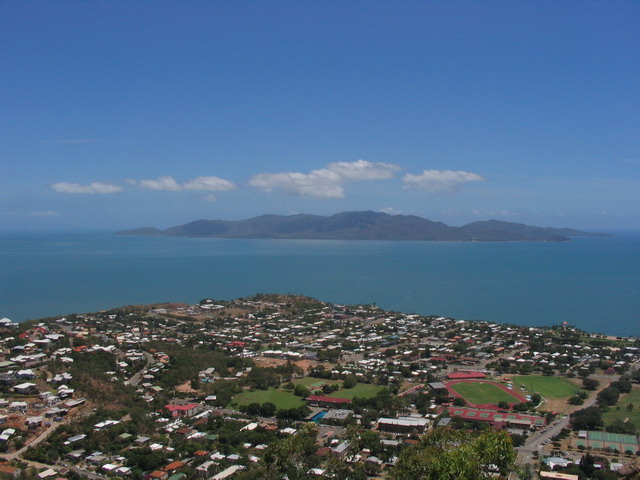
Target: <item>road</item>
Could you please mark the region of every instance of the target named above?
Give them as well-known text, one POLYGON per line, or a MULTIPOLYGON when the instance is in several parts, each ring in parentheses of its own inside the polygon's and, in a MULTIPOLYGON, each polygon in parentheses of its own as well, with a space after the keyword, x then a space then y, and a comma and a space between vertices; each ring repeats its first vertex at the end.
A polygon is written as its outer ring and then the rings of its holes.
POLYGON ((67 468, 77 473, 78 475, 95 480, 101 480, 106 478, 97 474, 72 466, 67 467, 62 465, 50 465, 24 459, 20 457, 28 448, 36 446, 48 438, 57 427, 75 420, 76 416, 66 418, 60 422, 51 421, 51 426, 47 428, 42 432, 32 441, 18 450, 1 455, 6 459, 10 461, 19 458, 19 460, 37 469, 46 469, 50 468, 57 471, 63 468, 67 468))
POLYGON ((145 356, 146 361, 145 366, 132 376, 126 383, 133 386, 137 386, 140 381, 142 377, 147 371, 153 361, 153 356, 147 352, 143 352, 145 356))
MULTIPOLYGON (((534 433, 527 438, 525 445, 516 449, 518 454, 517 463, 521 465, 532 462, 533 458, 533 453, 539 449, 545 442, 551 441, 551 438, 557 435, 564 428, 569 428, 570 419, 568 415, 558 419, 546 428, 534 433)), ((601 383, 600 387, 590 395, 588 399, 581 405, 573 410, 588 408, 597 404, 597 395, 600 391, 609 386, 610 383, 619 379, 621 375, 592 375, 590 378, 598 379, 601 383)), ((630 366, 629 373, 637 370, 640 365, 640 360, 630 366)))
MULTIPOLYGON (((556 420, 544 429, 536 432, 529 436, 526 441, 524 446, 517 448, 518 456, 517 463, 522 464, 530 463, 533 458, 533 452, 538 450, 544 443, 551 441, 551 438, 559 434, 563 428, 569 428, 570 419, 569 414, 556 420)), ((593 392, 585 402, 573 410, 587 408, 595 405, 597 401, 597 395, 600 391, 608 386, 608 383, 600 386, 597 390, 593 392)), ((610 376, 611 382, 620 377, 610 376)))
POLYGON ((66 469, 74 472, 82 477, 91 479, 92 480, 105 480, 107 477, 85 470, 75 466, 67 466, 63 464, 50 465, 28 460, 21 459, 21 461, 25 463, 31 467, 33 467, 39 470, 42 469, 52 469, 59 472, 61 470, 66 469))
POLYGON ((8 460, 12 460, 14 459, 26 451, 29 447, 36 446, 43 441, 49 437, 58 426, 68 423, 74 418, 68 417, 60 422, 51 421, 51 426, 47 428, 42 432, 32 441, 21 448, 13 452, 1 455, 8 460))

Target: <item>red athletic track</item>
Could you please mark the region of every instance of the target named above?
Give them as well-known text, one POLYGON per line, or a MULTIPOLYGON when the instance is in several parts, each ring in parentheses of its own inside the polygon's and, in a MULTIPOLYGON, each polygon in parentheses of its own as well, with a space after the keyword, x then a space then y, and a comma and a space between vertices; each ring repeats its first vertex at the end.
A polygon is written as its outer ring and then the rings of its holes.
MULTIPOLYGON (((490 383, 500 388, 512 396, 519 400, 519 404, 528 400, 523 395, 507 388, 506 386, 496 382, 486 380, 474 379, 462 379, 460 380, 454 380, 443 382, 449 393, 454 397, 463 398, 467 401, 467 405, 475 408, 490 409, 498 409, 499 407, 495 404, 474 404, 470 402, 460 394, 455 391, 451 386, 458 383, 466 383, 473 382, 490 383)), ((509 402, 510 407, 517 402, 509 402)))

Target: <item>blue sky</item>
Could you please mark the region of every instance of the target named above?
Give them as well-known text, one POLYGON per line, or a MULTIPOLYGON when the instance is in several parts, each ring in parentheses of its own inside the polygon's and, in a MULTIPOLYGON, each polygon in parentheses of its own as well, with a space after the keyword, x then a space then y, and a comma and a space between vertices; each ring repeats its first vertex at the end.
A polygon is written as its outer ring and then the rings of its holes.
POLYGON ((492 218, 538 225, 640 230, 640 3, 611 1, 521 2, 386 2, 366 1, 286 2, 78 2, 10 2, 0 0, 0 230, 166 227, 202 218, 240 219, 267 213, 331 214, 347 210, 374 210, 417 215, 455 225, 492 218))

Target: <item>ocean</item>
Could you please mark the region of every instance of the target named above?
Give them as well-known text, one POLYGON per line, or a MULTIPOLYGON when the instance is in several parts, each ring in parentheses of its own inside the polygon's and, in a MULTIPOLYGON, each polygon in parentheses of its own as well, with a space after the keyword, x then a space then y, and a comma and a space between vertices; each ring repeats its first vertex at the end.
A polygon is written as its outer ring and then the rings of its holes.
POLYGON ((57 315, 95 311, 124 305, 177 301, 192 303, 204 298, 229 299, 263 293, 288 293, 303 294, 332 303, 374 303, 385 309, 411 313, 443 315, 461 319, 539 326, 546 326, 566 321, 582 329, 614 335, 640 335, 640 234, 620 234, 613 237, 576 238, 566 243, 507 242, 500 243, 225 239, 168 237, 118 237, 106 233, 60 234, 0 234, 0 316, 19 321, 57 315))

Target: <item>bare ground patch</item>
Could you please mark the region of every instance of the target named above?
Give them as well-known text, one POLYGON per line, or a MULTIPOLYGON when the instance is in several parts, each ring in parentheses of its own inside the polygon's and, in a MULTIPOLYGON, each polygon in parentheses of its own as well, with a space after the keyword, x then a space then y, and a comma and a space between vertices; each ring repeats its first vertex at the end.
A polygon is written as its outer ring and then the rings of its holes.
MULTIPOLYGON (((289 361, 285 359, 272 358, 264 357, 254 357, 253 360, 257 367, 271 368, 287 364, 289 361)), ((320 362, 315 361, 311 360, 300 360, 292 362, 295 365, 303 369, 306 374, 310 368, 317 366, 320 362)))
POLYGON ((182 384, 175 387, 176 392, 194 394, 198 392, 196 390, 192 388, 191 381, 189 380, 182 384))

